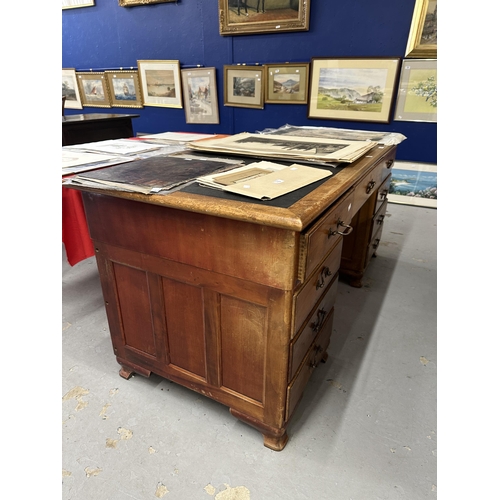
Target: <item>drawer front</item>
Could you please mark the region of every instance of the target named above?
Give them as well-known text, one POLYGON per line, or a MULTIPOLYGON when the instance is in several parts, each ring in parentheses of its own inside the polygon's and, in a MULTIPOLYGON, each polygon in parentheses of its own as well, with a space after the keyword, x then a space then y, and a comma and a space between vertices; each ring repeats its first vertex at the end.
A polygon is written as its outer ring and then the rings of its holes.
POLYGON ((299 331, 303 323, 328 286, 333 280, 339 268, 342 254, 342 240, 339 239, 330 253, 323 263, 318 267, 314 271, 300 290, 294 297, 294 312, 293 321, 294 327, 292 333, 292 337, 299 331))
POLYGON ((383 204, 387 201, 387 197, 389 192, 391 179, 391 175, 389 175, 384 182, 383 182, 378 191, 375 209, 375 213, 377 213, 383 204))
POLYGON ((342 234, 346 234, 351 231, 349 224, 354 213, 352 206, 353 198, 353 193, 352 191, 347 194, 337 203, 307 231, 301 235, 301 246, 298 270, 298 280, 304 282, 311 273, 331 250, 334 246, 342 238, 342 234))
POLYGON ((375 254, 377 250, 381 240, 382 235, 383 223, 384 222, 381 223, 376 225, 373 229, 373 235, 371 240, 370 243, 368 251, 368 258, 369 258, 375 254))
POLYGON ((384 221, 386 214, 388 204, 388 200, 385 200, 380 206, 377 211, 373 218, 373 227, 372 234, 376 233, 378 231, 378 227, 382 225, 384 221))
POLYGON ((322 330, 328 316, 333 309, 337 293, 338 285, 338 272, 334 280, 330 285, 321 301, 317 305, 299 333, 295 338, 290 347, 291 353, 290 359, 289 380, 293 378, 305 355, 319 331, 322 330))
POLYGON ((353 213, 356 213, 370 196, 378 189, 392 171, 392 167, 394 163, 394 152, 389 156, 384 158, 367 174, 363 178, 354 190, 354 194, 353 205, 354 209, 353 213))
POLYGON ((333 319, 334 315, 332 310, 326 319, 320 332, 311 346, 297 374, 293 380, 289 385, 287 391, 286 420, 289 420, 297 404, 300 400, 309 379, 314 369, 320 362, 325 352, 328 347, 333 326, 333 319))

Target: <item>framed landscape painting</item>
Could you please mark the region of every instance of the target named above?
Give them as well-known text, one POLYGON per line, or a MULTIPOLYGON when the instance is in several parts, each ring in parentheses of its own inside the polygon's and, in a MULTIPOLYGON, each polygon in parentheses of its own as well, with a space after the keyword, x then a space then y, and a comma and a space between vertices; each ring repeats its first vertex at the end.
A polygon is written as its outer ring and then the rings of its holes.
POLYGON ((226 65, 224 68, 224 106, 256 108, 262 109, 264 106, 264 67, 254 66, 226 65))
POLYGON ((437 0, 416 0, 406 50, 406 57, 411 58, 437 58, 437 0))
POLYGON ((294 31, 307 31, 309 26, 310 0, 218 0, 219 12, 219 31, 221 35, 231 35, 261 33, 274 33, 294 31))
POLYGON ((309 69, 309 63, 298 63, 290 64, 287 63, 283 64, 265 64, 266 83, 265 102, 271 103, 306 104, 308 95, 309 69))
POLYGON ((141 90, 137 71, 132 70, 130 71, 120 70, 118 71, 105 71, 106 76, 109 84, 111 104, 113 107, 136 108, 143 108, 141 90))
POLYGON ((182 99, 182 94, 180 76, 180 66, 178 60, 138 60, 138 70, 144 106, 153 106, 179 108, 183 108, 182 99))
POLYGON ((429 60, 409 59, 403 61, 394 118, 395 121, 437 122, 437 60, 429 60))
POLYGON ((75 69, 71 68, 62 69, 62 95, 65 99, 64 107, 70 109, 82 109, 82 105, 81 101, 80 92, 77 80, 76 73, 75 69))
POLYGON ((387 196, 389 202, 403 204, 432 208, 437 208, 437 165, 432 164, 416 163, 397 161, 393 166, 389 192, 387 196))
POLYGON ((184 104, 186 123, 194 123, 219 124, 219 118, 217 92, 215 75, 216 71, 214 66, 209 68, 199 68, 185 69, 181 70, 181 76, 183 88, 184 104))
POLYGON ((389 123, 395 92, 396 80, 399 73, 400 58, 342 58, 338 59, 320 58, 312 58, 311 63, 311 70, 308 118, 372 122, 389 123))
POLYGON ((108 82, 104 72, 78 72, 76 73, 83 106, 93 107, 110 108, 111 106, 108 82))

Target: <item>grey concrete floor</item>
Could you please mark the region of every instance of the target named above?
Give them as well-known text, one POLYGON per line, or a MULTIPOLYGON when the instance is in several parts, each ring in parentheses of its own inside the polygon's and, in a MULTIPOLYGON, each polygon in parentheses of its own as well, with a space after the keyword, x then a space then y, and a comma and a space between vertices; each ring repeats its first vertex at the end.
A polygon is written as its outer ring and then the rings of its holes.
POLYGON ((231 416, 225 406, 154 375, 148 379, 137 375, 126 381, 118 375, 119 367, 113 355, 95 260, 90 258, 71 268, 62 254, 62 500, 143 500, 161 498, 168 500, 324 500, 360 500, 433 499, 437 497, 437 383, 437 295, 436 242, 437 210, 389 203, 382 241, 366 272, 363 288, 356 289, 340 282, 328 361, 315 370, 300 404, 288 428, 290 439, 283 452, 275 452, 263 447, 262 434, 231 416))

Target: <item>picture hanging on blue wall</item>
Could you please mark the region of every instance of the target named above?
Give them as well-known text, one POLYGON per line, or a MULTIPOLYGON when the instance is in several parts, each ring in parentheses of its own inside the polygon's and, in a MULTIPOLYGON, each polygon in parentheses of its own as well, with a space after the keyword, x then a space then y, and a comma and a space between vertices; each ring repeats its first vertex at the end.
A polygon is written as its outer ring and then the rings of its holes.
POLYGON ((219 31, 221 35, 231 35, 261 33, 274 33, 292 31, 309 31, 310 0, 219 0, 219 31))
POLYGON ((180 65, 178 60, 138 60, 138 70, 143 99, 144 106, 153 106, 179 108, 183 108, 182 99, 182 93, 180 77, 180 65))
POLYGON ((130 71, 121 70, 117 71, 105 71, 109 86, 111 103, 113 107, 136 108, 143 108, 142 95, 137 71, 130 71))

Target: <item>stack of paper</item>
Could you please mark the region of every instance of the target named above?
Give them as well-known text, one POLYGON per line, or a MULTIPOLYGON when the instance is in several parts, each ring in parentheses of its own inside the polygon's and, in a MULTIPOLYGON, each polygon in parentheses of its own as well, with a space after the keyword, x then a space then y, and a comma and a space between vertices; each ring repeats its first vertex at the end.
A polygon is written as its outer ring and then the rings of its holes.
POLYGON ((232 136, 195 141, 188 144, 188 148, 204 151, 251 156, 257 156, 263 158, 280 158, 289 160, 332 165, 336 163, 352 163, 378 144, 373 141, 351 141, 311 137, 288 136, 284 137, 273 135, 241 133, 232 136))
POLYGON ((208 187, 263 200, 270 200, 296 190, 332 175, 332 171, 296 164, 287 166, 269 162, 264 161, 253 163, 224 172, 196 178, 197 182, 203 186, 208 187))

